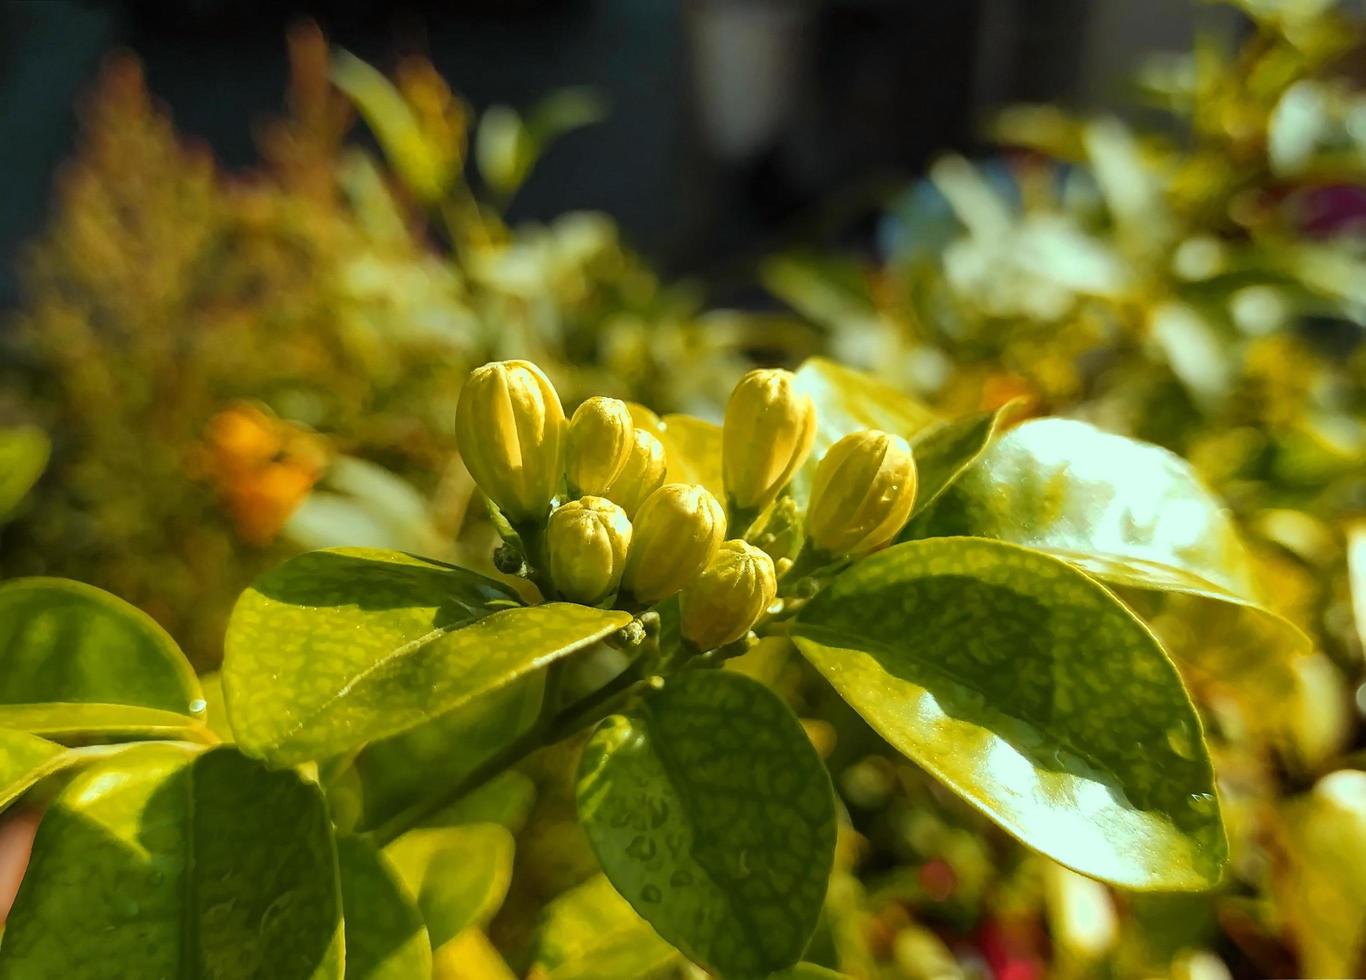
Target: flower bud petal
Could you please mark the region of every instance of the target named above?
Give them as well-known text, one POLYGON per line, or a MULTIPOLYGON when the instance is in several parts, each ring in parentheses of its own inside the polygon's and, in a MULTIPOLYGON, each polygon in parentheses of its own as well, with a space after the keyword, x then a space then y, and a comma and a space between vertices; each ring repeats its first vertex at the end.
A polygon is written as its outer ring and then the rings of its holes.
POLYGON ((635 425, 626 403, 618 399, 595 396, 584 401, 574 413, 567 428, 566 474, 572 494, 602 496, 630 459, 634 445, 635 425))
POLYGON ((558 591, 569 600, 586 604, 596 604, 616 591, 619 586, 632 534, 632 526, 624 511, 611 501, 596 496, 589 496, 560 506, 550 517, 547 529, 547 544, 551 577, 558 591))
POLYGON ((625 465, 603 495, 620 505, 633 520, 642 502, 664 484, 667 467, 666 452, 662 443, 654 434, 637 427, 634 431, 632 448, 625 465))
POLYGON ((686 586, 707 566, 725 536, 725 515, 721 504, 704 487, 688 484, 666 484, 653 492, 641 505, 636 516, 622 584, 640 603, 653 604, 676 593, 686 586))
POLYGON ((514 360, 488 363, 472 371, 461 392, 457 408, 456 431, 458 449, 473 478, 488 497, 514 522, 542 517, 559 488, 563 467, 565 416, 557 393, 546 375, 530 361, 514 360))
POLYGON ((777 584, 774 564, 768 553, 739 539, 723 542, 715 556, 696 580, 682 591, 680 601, 682 635, 699 649, 708 650, 723 646, 742 638, 777 597, 777 584))
POLYGON ((796 377, 789 371, 760 368, 745 375, 733 390, 726 409, 723 430, 723 477, 727 494, 735 507, 747 510, 761 509, 775 498, 805 461, 811 450, 816 428, 816 412, 812 398, 796 390, 796 377))
POLYGON ((829 448, 816 469, 807 516, 807 534, 818 550, 831 555, 863 555, 891 543, 910 517, 917 489, 917 473, 911 449, 905 439, 873 429, 848 434, 829 448))

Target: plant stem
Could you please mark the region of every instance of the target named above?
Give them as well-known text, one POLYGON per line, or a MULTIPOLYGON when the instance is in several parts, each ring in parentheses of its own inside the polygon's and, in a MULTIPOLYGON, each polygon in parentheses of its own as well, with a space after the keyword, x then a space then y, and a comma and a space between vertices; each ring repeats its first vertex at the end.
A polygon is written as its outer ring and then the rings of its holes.
POLYGON ((500 749, 444 792, 398 813, 368 834, 375 846, 383 847, 432 816, 476 790, 538 749, 552 745, 611 714, 620 704, 635 694, 639 685, 645 684, 643 662, 638 659, 606 684, 558 712, 548 713, 529 730, 500 749))

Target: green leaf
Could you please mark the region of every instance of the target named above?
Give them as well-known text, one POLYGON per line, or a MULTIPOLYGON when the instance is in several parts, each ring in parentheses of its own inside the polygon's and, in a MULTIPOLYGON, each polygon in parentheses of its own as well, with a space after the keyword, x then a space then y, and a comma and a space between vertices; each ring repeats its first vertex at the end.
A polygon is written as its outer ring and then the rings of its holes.
POLYGON ((0 429, 0 523, 4 523, 15 511, 46 467, 50 450, 49 440, 42 430, 29 426, 0 429))
POLYGON ((603 977, 650 977, 658 975, 680 958, 678 952, 658 935, 650 925, 638 915, 604 876, 598 875, 555 899, 546 907, 534 941, 535 974, 545 980, 596 980, 603 977))
POLYGON ((398 813, 457 783, 504 745, 529 728, 539 715, 543 685, 542 676, 533 674, 408 731, 367 745, 351 763, 361 796, 361 813, 356 830, 371 830, 398 813))
POLYGON ((0 725, 63 739, 102 736, 149 735, 183 737, 200 729, 204 703, 194 672, 172 639, 147 614, 103 591, 81 583, 62 579, 26 578, 0 584, 0 725))
POLYGON ((696 962, 723 973, 764 974, 796 963, 816 926, 833 860, 835 836, 834 800, 828 775, 796 718, 775 693, 740 674, 702 670, 674 677, 627 714, 612 716, 597 728, 584 751, 577 792, 580 818, 607 875, 615 887, 660 934, 696 962))
POLYGON ((843 980, 847 980, 846 976, 833 970, 815 964, 803 962, 785 970, 770 975, 769 980, 843 980))
POLYGON ((1023 842, 1081 873, 1139 890, 1199 890, 1218 882, 1227 850, 1202 728, 1174 666, 1144 624, 1102 586, 1058 558, 999 542, 961 537, 904 543, 861 561, 837 578, 799 613, 792 629, 799 649, 841 696, 889 742, 1023 842))
POLYGON ((670 414, 661 419, 661 429, 657 434, 666 451, 668 466, 666 481, 702 485, 721 501, 725 500, 721 458, 722 452, 721 427, 713 423, 683 414, 670 414))
POLYGON ((432 948, 438 949, 468 927, 486 925, 502 904, 511 881, 515 842, 510 832, 498 824, 471 824, 463 826, 418 829, 407 833, 385 848, 384 854, 409 890, 416 896, 429 932, 432 948))
POLYGON ((918 478, 918 488, 914 514, 918 514, 937 501, 948 488, 979 459, 990 443, 1002 421, 1014 408, 1009 404, 994 411, 977 414, 942 424, 923 431, 913 446, 918 478))
POLYGON ((510 768, 420 823, 424 827, 449 827, 478 823, 494 823, 504 827, 514 834, 518 834, 526 824, 536 797, 536 785, 529 777, 510 768))
POLYGON ((61 768, 69 757, 68 751, 60 745, 21 731, 0 729, 0 812, 37 782, 61 768))
POLYGON ((1186 592, 1238 603, 1256 602, 1250 563, 1230 513, 1198 480, 1187 463, 1165 449, 1102 431, 1082 421, 1049 418, 1027 421, 1002 436, 927 512, 913 522, 906 536, 921 538, 960 535, 994 538, 1057 555, 1093 575, 1121 585, 1186 592))
POLYGON ((936 425, 940 420, 931 410, 913 398, 882 383, 869 375, 845 367, 824 358, 815 357, 805 361, 796 373, 798 390, 811 396, 817 409, 817 429, 811 460, 817 462, 831 444, 851 432, 875 428, 913 440, 919 433, 936 425))
POLYGON ((426 929, 413 897, 384 857, 368 844, 356 837, 341 837, 337 842, 342 901, 345 914, 345 980, 418 980, 432 976, 432 953, 426 929))
POLYGON ((342 917, 334 845, 321 792, 292 772, 273 772, 225 747, 198 754, 176 744, 138 745, 82 771, 58 797, 38 828, 28 872, 20 889, 0 949, 0 980, 58 977, 120 980, 129 976, 211 976, 224 979, 270 977, 274 980, 339 980, 342 976, 342 917))
POLYGON ((242 751, 282 765, 346 753, 374 740, 406 731, 503 687, 621 628, 631 620, 629 614, 560 603, 523 608, 506 587, 469 571, 404 554, 366 549, 339 549, 301 555, 257 580, 238 602, 228 626, 223 677, 231 724, 242 751))

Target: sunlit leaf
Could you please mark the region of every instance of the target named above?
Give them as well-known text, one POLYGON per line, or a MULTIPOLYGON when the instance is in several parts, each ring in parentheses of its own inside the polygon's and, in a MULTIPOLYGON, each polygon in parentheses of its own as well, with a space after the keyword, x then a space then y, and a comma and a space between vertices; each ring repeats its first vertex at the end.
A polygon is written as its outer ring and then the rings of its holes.
POLYGON ((652 977, 680 959, 678 952, 658 935, 653 929, 612 886, 605 876, 599 875, 558 897, 546 907, 534 942, 536 970, 547 980, 594 980, 601 977, 652 977))
POLYGON ((0 978, 71 977, 118 980, 131 976, 204 976, 285 980, 342 980, 342 917, 334 845, 321 792, 292 772, 272 772, 226 747, 199 754, 171 744, 140 745, 87 768, 66 787, 44 817, 34 842, 31 862, 0 945, 0 978))
POLYGON ((518 833, 526 823, 536 798, 536 784, 527 776, 510 768, 421 822, 423 827, 445 827, 479 823, 494 823, 504 827, 514 834, 518 833))
POLYGON ((345 919, 345 980, 420 980, 432 976, 432 955, 426 929, 414 898, 406 889, 386 859, 367 843, 356 837, 342 837, 337 842, 340 887, 345 919))
POLYGON ((995 411, 976 414, 924 430, 913 447, 918 477, 918 490, 914 513, 920 513, 938 500, 945 490, 975 462, 987 448, 1003 420, 1015 409, 1009 404, 995 411))
POLYGON ((282 764, 334 756, 415 727, 507 685, 621 628, 631 620, 628 614, 557 603, 523 609, 506 587, 469 571, 407 555, 363 549, 341 549, 301 555, 256 581, 238 602, 228 628, 223 676, 232 728, 243 751, 282 764))
POLYGON ((24 730, 63 740, 105 736, 166 735, 177 738, 202 727, 199 718, 205 708, 195 675, 173 640, 145 613, 97 588, 64 579, 28 578, 0 584, 0 726, 24 730))
POLYGON ((829 682, 886 740, 1024 842, 1083 874, 1137 889, 1198 890, 1218 882, 1227 852, 1211 768, 1198 719, 1174 666, 1145 625, 1104 588, 1057 558, 1000 542, 960 538, 908 542, 863 560, 839 577, 800 611, 793 630, 799 649, 829 682))
POLYGON ((442 946, 435 954, 433 975, 436 980, 517 980, 517 976, 509 967, 497 949, 482 930, 470 927, 442 946))
POLYGON ((0 811, 6 807, 37 782, 61 768, 68 757, 68 750, 55 743, 21 731, 0 728, 0 811))
POLYGON ((828 775, 791 710, 769 689, 737 673, 710 671, 678 675, 627 713, 603 721, 585 748, 577 792, 580 817, 609 881, 656 930, 693 960, 726 974, 759 974, 793 965, 800 957, 816 925, 835 851, 834 802, 828 775))
POLYGON ((50 448, 49 440, 42 430, 28 426, 0 429, 0 524, 9 518, 40 476, 46 466, 50 448))
POLYGON ((725 499, 721 468, 721 427, 715 424, 684 414, 671 414, 661 418, 662 430, 657 433, 666 451, 668 463, 666 481, 704 485, 719 501, 725 499))
POLYGON ((510 885, 515 843, 507 829, 496 824, 472 824, 463 826, 418 829, 408 832, 385 848, 383 853, 407 888, 415 895, 434 948, 439 948, 470 926, 484 926, 501 905, 510 885))

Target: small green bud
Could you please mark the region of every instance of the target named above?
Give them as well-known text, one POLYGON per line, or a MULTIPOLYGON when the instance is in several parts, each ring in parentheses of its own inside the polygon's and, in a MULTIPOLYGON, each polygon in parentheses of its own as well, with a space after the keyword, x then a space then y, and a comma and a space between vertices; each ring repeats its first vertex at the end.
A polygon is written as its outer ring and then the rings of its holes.
POLYGON ((742 540, 737 539, 724 542, 713 559, 695 581, 682 591, 680 601, 682 635, 699 649, 710 650, 733 642, 744 636, 776 598, 777 584, 774 564, 768 553, 742 540))
POLYGON ((642 603, 653 604, 671 596, 687 586, 706 566, 716 552, 724 536, 726 520, 723 508, 713 495, 701 486, 685 484, 666 484, 653 492, 641 505, 636 515, 634 532, 623 578, 623 587, 642 603))
POLYGON ((643 501, 664 484, 667 467, 666 451, 657 436, 641 428, 635 428, 630 454, 624 467, 607 489, 604 495, 623 508, 633 520, 643 501))
POLYGON ((787 484, 809 455, 815 435, 816 413, 812 398, 795 390, 796 377, 791 372, 774 369, 759 369, 748 372, 733 390, 726 408, 723 430, 723 478, 727 494, 735 508, 757 511, 772 501, 787 484))
POLYGON ((829 448, 816 469, 807 516, 808 537, 819 550, 830 555, 862 555, 878 549, 891 542, 910 517, 917 491, 917 473, 911 449, 905 439, 873 429, 848 434, 829 448))
POLYGON ((558 490, 563 469, 565 417, 558 395, 546 375, 535 365, 522 359, 488 363, 471 372, 459 397, 456 421, 456 434, 459 451, 474 480, 512 523, 541 518, 558 490))
POLYGON ((610 501, 599 497, 588 496, 565 504, 554 511, 548 522, 547 541, 551 577, 556 587, 566 599, 590 605, 599 602, 617 590, 632 537, 632 525, 622 509, 610 501))
POLYGON ((626 403, 617 399, 597 396, 588 399, 578 407, 569 423, 567 433, 566 472, 571 494, 602 496, 629 462, 634 446, 635 425, 626 403))

